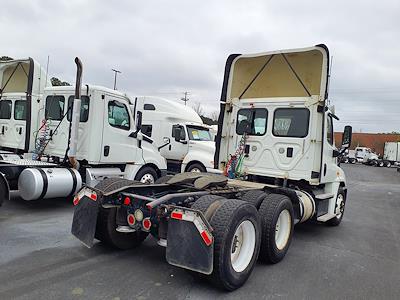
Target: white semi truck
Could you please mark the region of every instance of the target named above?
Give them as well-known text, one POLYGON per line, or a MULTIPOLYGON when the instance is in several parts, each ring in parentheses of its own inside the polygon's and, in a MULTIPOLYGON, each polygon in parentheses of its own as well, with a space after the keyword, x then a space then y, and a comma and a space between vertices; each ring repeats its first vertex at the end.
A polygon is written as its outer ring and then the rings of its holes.
POLYGON ((39 127, 40 120, 39 115, 42 105, 42 95, 45 87, 49 84, 46 73, 39 63, 31 58, 0 62, 0 160, 5 159, 14 159, 27 152, 35 149, 35 130, 39 127))
POLYGON ((228 290, 234 290, 243 285, 251 274, 257 260, 264 262, 276 263, 282 260, 288 251, 292 237, 294 224, 311 220, 333 226, 339 225, 343 218, 347 197, 347 186, 344 172, 336 163, 351 143, 351 126, 345 126, 341 152, 334 147, 333 120, 337 118, 327 107, 328 92, 329 56, 327 47, 321 44, 310 48, 286 50, 248 55, 231 55, 227 60, 222 90, 218 132, 216 140, 215 166, 228 176, 205 173, 188 172, 162 178, 154 185, 145 185, 113 178, 106 179, 93 188, 87 187, 81 189, 74 199, 75 209, 71 232, 90 248, 96 239, 120 249, 125 249, 138 246, 151 234, 160 245, 166 247, 166 260, 170 264, 207 275, 213 283, 228 290))
POLYGON ((167 161, 168 171, 176 173, 185 172, 205 172, 214 170, 214 163, 215 143, 211 135, 209 126, 205 125, 200 117, 193 109, 189 107, 171 100, 156 97, 146 96, 136 98, 137 104, 133 107, 143 112, 142 133, 153 139, 161 154, 167 161))
POLYGON ((36 143, 40 146, 35 148, 36 160, 28 159, 0 160, 0 203, 9 198, 10 190, 19 190, 21 197, 26 200, 73 196, 82 185, 93 186, 105 178, 116 177, 125 180, 134 180, 146 183, 153 183, 158 178, 165 174, 167 168, 165 160, 154 145, 153 141, 140 132, 141 120, 141 111, 134 116, 129 107, 134 103, 128 96, 122 93, 102 87, 87 85, 82 89, 80 85, 80 61, 77 60, 78 68, 77 87, 49 87, 44 90, 43 99, 44 108, 40 109, 40 118, 45 120, 39 128, 36 143))

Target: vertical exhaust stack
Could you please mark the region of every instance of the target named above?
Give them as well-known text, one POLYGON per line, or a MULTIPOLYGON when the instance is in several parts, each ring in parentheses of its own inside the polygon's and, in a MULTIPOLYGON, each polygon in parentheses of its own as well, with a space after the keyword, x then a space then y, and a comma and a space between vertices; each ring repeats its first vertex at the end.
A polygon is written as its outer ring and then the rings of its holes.
POLYGON ((78 141, 78 133, 80 117, 81 97, 81 91, 82 69, 83 69, 81 60, 76 56, 75 61, 77 68, 76 82, 75 89, 75 97, 73 103, 72 115, 71 122, 71 130, 70 145, 68 153, 68 157, 70 163, 74 169, 79 169, 79 164, 76 158, 77 147, 78 141))

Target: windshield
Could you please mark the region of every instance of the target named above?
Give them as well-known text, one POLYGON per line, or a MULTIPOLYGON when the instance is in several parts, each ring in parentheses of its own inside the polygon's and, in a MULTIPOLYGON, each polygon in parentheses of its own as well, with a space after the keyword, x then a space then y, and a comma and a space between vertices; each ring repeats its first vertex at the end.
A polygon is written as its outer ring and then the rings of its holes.
POLYGON ((201 127, 189 126, 187 126, 188 135, 190 140, 201 141, 211 141, 211 136, 209 132, 209 129, 201 127))

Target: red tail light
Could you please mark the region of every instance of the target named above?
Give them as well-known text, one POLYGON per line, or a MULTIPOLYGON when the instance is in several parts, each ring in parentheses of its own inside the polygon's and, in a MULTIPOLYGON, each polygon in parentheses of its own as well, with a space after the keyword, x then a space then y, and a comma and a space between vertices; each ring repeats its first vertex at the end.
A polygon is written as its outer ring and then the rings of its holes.
POLYGON ((149 218, 145 218, 142 223, 143 229, 147 231, 150 230, 152 224, 149 218))
POLYGON ((127 221, 130 226, 133 226, 134 225, 136 221, 135 218, 133 214, 129 214, 127 217, 127 221))
POLYGON ((125 197, 123 203, 125 205, 130 205, 131 201, 129 197, 125 197))
POLYGON ((171 218, 181 220, 183 217, 183 213, 177 212, 172 212, 171 214, 171 218))

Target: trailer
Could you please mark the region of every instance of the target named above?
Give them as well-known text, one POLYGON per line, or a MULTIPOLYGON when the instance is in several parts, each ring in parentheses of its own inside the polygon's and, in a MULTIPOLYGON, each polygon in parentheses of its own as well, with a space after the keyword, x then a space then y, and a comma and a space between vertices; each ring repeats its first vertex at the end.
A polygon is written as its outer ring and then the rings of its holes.
POLYGON ((205 125, 199 115, 191 108, 185 105, 167 99, 150 96, 141 96, 135 98, 137 102, 134 108, 143 112, 142 133, 153 139, 161 154, 167 161, 168 171, 173 173, 188 172, 209 172, 214 170, 214 161, 215 143, 211 135, 209 126, 205 125))
POLYGON ((396 166, 400 165, 400 142, 386 142, 384 147, 383 164, 382 166, 390 167, 392 166, 396 166))
POLYGON ((90 248, 96 240, 120 249, 127 249, 138 246, 151 234, 161 246, 166 247, 166 261, 172 265, 204 274, 215 284, 227 290, 234 290, 243 285, 251 274, 257 260, 270 263, 277 263, 283 259, 288 251, 292 237, 294 224, 311 221, 337 226, 342 221, 347 198, 347 186, 344 172, 337 164, 337 160, 351 144, 351 126, 346 126, 343 135, 341 152, 334 147, 333 120, 338 118, 327 107, 328 90, 329 58, 328 48, 323 44, 308 48, 276 51, 252 55, 232 55, 227 59, 221 97, 221 105, 214 161, 216 169, 223 171, 224 175, 205 173, 183 173, 161 178, 154 184, 148 185, 116 178, 105 179, 94 187, 83 187, 74 198, 75 208, 71 233, 90 248))
POLYGON ((94 186, 105 178, 114 177, 126 180, 134 180, 145 183, 153 183, 158 178, 166 174, 166 162, 154 145, 152 140, 140 132, 142 116, 141 111, 134 116, 129 108, 134 103, 126 94, 103 87, 91 85, 81 86, 81 62, 76 58, 78 69, 76 86, 50 87, 44 89, 43 98, 43 108, 40 112, 40 119, 42 124, 38 129, 35 141, 34 159, 16 159, 0 160, 0 202, 9 199, 10 190, 18 190, 24 200, 36 200, 45 198, 72 197, 83 186, 94 186))

